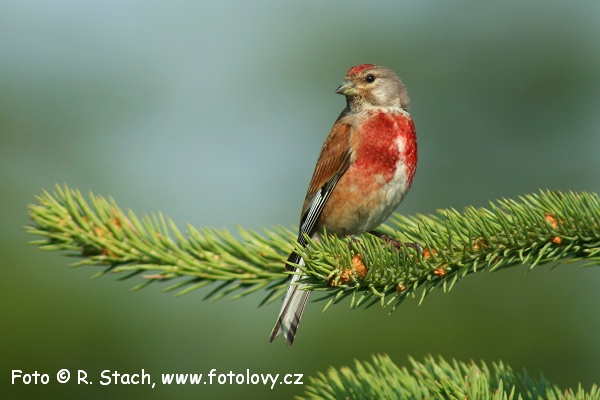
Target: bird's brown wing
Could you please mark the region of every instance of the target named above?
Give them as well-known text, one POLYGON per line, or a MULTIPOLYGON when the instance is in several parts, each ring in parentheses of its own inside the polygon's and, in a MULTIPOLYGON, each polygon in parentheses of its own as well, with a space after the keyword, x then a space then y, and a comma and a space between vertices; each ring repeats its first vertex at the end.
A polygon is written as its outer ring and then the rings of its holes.
MULTIPOLYGON (((299 245, 306 246, 306 240, 305 235, 311 236, 314 234, 315 226, 328 199, 338 182, 348 168, 351 162, 351 124, 344 121, 344 112, 334 125, 321 150, 317 164, 307 192, 303 208, 298 239, 299 245)), ((284 298, 284 302, 277 321, 270 335, 270 343, 282 332, 286 335, 287 344, 292 345, 310 291, 301 290, 301 284, 295 284, 299 278, 298 274, 290 275, 290 285, 284 298)), ((286 271, 298 271, 295 266, 304 262, 296 252, 292 252, 287 260, 286 271)))
POLYGON ((300 230, 298 238, 298 242, 302 245, 307 244, 304 235, 313 236, 315 225, 329 197, 339 180, 348 168, 351 162, 351 126, 349 122, 344 122, 345 118, 340 118, 335 123, 321 150, 317 164, 310 183, 304 203, 300 225, 300 230))

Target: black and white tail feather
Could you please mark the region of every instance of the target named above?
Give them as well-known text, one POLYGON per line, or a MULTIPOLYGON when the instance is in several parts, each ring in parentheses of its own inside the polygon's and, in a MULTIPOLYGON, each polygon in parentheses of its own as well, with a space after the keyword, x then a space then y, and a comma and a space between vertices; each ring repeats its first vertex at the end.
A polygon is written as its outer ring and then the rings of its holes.
MULTIPOLYGON (((310 290, 303 290, 307 285, 297 282, 301 277, 299 268, 295 267, 290 264, 304 265, 304 259, 295 253, 291 253, 287 260, 286 266, 286 270, 296 272, 290 275, 290 284, 287 291, 276 323, 271 333, 269 341, 272 342, 278 337, 280 333, 284 334, 288 346, 292 345, 307 301, 310 294, 310 290)), ((320 190, 316 192, 301 220, 300 231, 297 241, 301 246, 307 246, 306 234, 314 240, 319 240, 320 233, 315 231, 315 225, 333 189, 345 170, 334 175, 320 190)))
MULTIPOLYGON (((276 323, 270 335, 270 343, 282 332, 286 340, 288 346, 292 346, 300 321, 304 309, 307 301, 310 294, 310 290, 304 290, 305 284, 296 283, 301 277, 299 268, 293 268, 295 273, 291 274, 290 283, 287 291, 276 323)), ((304 266, 304 260, 295 254, 291 254, 287 261, 304 266)))

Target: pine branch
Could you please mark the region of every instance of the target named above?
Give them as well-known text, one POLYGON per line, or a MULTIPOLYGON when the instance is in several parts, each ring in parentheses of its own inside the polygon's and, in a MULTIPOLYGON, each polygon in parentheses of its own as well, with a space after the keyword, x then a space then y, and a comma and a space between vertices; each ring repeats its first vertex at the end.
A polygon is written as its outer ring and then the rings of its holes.
MULTIPOLYGON (((368 234, 351 241, 329 236, 318 242, 309 241, 308 248, 294 248, 307 260, 302 269, 309 288, 321 292, 328 306, 350 296, 352 307, 368 306, 378 303, 395 309, 404 299, 422 289, 421 299, 438 285, 448 292, 463 276, 480 271, 494 271, 524 263, 532 268, 543 263, 585 260, 591 265, 600 264, 600 200, 596 194, 542 191, 513 200, 503 200, 491 203, 489 208, 467 208, 461 213, 455 210, 441 210, 432 215, 403 216, 395 215, 382 231, 402 242, 419 242, 424 249, 422 254, 411 248, 396 249, 374 236, 368 234)), ((229 296, 238 298, 264 288, 268 289, 268 295, 262 302, 269 302, 281 296, 286 285, 283 261, 293 249, 295 233, 286 228, 266 229, 261 233, 238 228, 239 240, 226 230, 188 228, 183 234, 171 220, 159 213, 138 219, 131 210, 124 214, 113 200, 89 194, 89 202, 78 191, 57 186, 53 193, 45 192, 38 198, 38 205, 30 205, 29 215, 34 224, 25 228, 44 239, 32 242, 44 250, 67 251, 69 255, 83 258, 73 266, 94 265, 105 267, 96 277, 109 272, 122 274, 123 280, 142 273, 144 280, 135 290, 154 282, 176 282, 165 290, 176 290, 183 294, 212 283, 217 285, 206 297, 214 299, 229 296)))
POLYGON ((538 379, 531 378, 526 371, 520 374, 516 373, 508 366, 500 362, 489 368, 483 361, 479 366, 473 362, 467 364, 455 361, 448 362, 441 358, 437 360, 430 356, 420 363, 409 357, 411 369, 401 368, 394 364, 387 355, 375 355, 370 363, 355 361, 354 371, 350 367, 332 368, 325 374, 320 373, 315 377, 310 378, 303 398, 336 399, 492 399, 504 400, 519 399, 579 400, 600 398, 600 388, 594 384, 588 393, 579 386, 574 392, 573 389, 563 390, 542 378, 538 379))
POLYGON ((155 282, 165 282, 183 278, 164 291, 179 290, 178 296, 215 282, 219 285, 208 294, 207 298, 217 299, 236 292, 235 299, 268 286, 273 290, 286 286, 282 281, 283 255, 290 251, 294 233, 281 227, 275 231, 265 230, 264 235, 238 228, 243 241, 236 240, 228 230, 206 229, 198 230, 189 225, 184 235, 170 219, 159 213, 139 218, 130 210, 123 212, 112 198, 106 199, 89 193, 89 203, 79 191, 57 185, 53 193, 45 192, 37 198, 39 205, 29 205, 29 215, 35 225, 25 227, 29 233, 44 236, 42 240, 30 242, 47 251, 66 251, 69 256, 84 258, 71 266, 76 267, 90 265, 106 267, 93 277, 97 278, 109 272, 124 274, 121 279, 127 279, 142 273, 145 281, 132 289, 137 290, 155 282))

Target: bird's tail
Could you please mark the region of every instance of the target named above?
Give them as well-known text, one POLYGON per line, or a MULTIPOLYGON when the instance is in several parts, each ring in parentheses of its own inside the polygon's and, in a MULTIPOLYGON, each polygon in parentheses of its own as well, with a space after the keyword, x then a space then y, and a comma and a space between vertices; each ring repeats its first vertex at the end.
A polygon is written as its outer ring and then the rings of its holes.
MULTIPOLYGON (((294 274, 291 277, 290 284, 287 291, 276 323, 271 333, 269 341, 272 342, 281 332, 285 336, 288 346, 291 346, 294 340, 304 308, 306 304, 310 291, 306 290, 302 290, 303 284, 295 284, 302 275, 294 274)), ((297 264, 304 265, 304 260, 298 256, 297 264)), ((299 273, 299 268, 294 271, 299 273)))

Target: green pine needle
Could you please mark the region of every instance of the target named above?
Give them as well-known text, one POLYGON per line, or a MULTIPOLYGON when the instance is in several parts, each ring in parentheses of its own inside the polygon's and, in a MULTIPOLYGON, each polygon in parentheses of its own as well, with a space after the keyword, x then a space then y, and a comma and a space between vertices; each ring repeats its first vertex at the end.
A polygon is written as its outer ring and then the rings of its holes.
POLYGON ((314 377, 309 378, 303 398, 336 399, 445 399, 511 400, 515 399, 582 400, 600 399, 600 388, 595 385, 587 392, 580 386, 575 390, 571 389, 565 390, 551 384, 542 377, 538 379, 531 378, 526 371, 517 374, 508 366, 500 362, 489 367, 484 363, 477 364, 473 362, 465 363, 456 361, 448 362, 441 358, 435 359, 431 356, 426 357, 422 363, 409 357, 411 368, 399 367, 386 355, 374 355, 371 362, 363 362, 355 361, 354 369, 349 367, 331 368, 325 373, 319 373, 314 377))
POLYGON ((88 203, 78 190, 57 186, 53 193, 45 192, 37 198, 38 205, 30 205, 29 214, 34 224, 25 228, 29 233, 43 236, 45 240, 32 242, 43 250, 54 251, 66 251, 68 255, 82 258, 72 266, 94 265, 104 267, 94 277, 109 273, 122 273, 124 279, 141 274, 146 281, 133 289, 139 289, 151 283, 169 281, 179 277, 184 279, 170 286, 165 290, 179 290, 178 294, 184 294, 214 282, 220 283, 207 297, 215 299, 236 291, 238 296, 258 290, 275 281, 280 281, 278 287, 285 284, 282 279, 283 255, 291 249, 292 232, 281 228, 275 232, 265 231, 265 236, 239 229, 244 242, 237 241, 227 230, 206 229, 198 230, 190 226, 184 235, 171 220, 160 213, 139 218, 131 211, 124 213, 113 200, 90 194, 88 203))
POLYGON ((133 289, 139 289, 155 282, 172 282, 166 289, 181 295, 214 283, 206 298, 213 300, 225 297, 236 299, 264 289, 268 293, 262 304, 274 301, 282 296, 286 285, 283 261, 292 249, 305 258, 307 264, 301 267, 309 288, 319 292, 326 308, 348 298, 352 307, 367 307, 377 304, 394 310, 405 298, 420 295, 421 300, 437 286, 448 292, 467 274, 484 271, 493 271, 524 264, 532 268, 541 264, 584 260, 590 265, 600 264, 600 200, 596 194, 546 191, 521 197, 517 200, 505 199, 491 203, 489 208, 468 207, 462 213, 449 208, 430 215, 404 216, 397 214, 380 231, 402 242, 417 242, 424 248, 423 254, 410 247, 396 248, 367 233, 351 241, 327 235, 318 242, 310 241, 307 248, 294 247, 294 231, 280 227, 260 233, 237 227, 239 240, 229 231, 209 228, 197 229, 188 225, 185 232, 180 231, 170 219, 159 213, 139 218, 131 211, 123 212, 112 199, 89 194, 87 200, 79 191, 57 185, 53 193, 44 192, 28 210, 33 225, 26 227, 27 231, 44 239, 31 242, 44 250, 65 252, 80 259, 73 266, 93 265, 103 267, 94 277, 108 273, 121 274, 122 280, 139 275, 145 280, 133 289))

